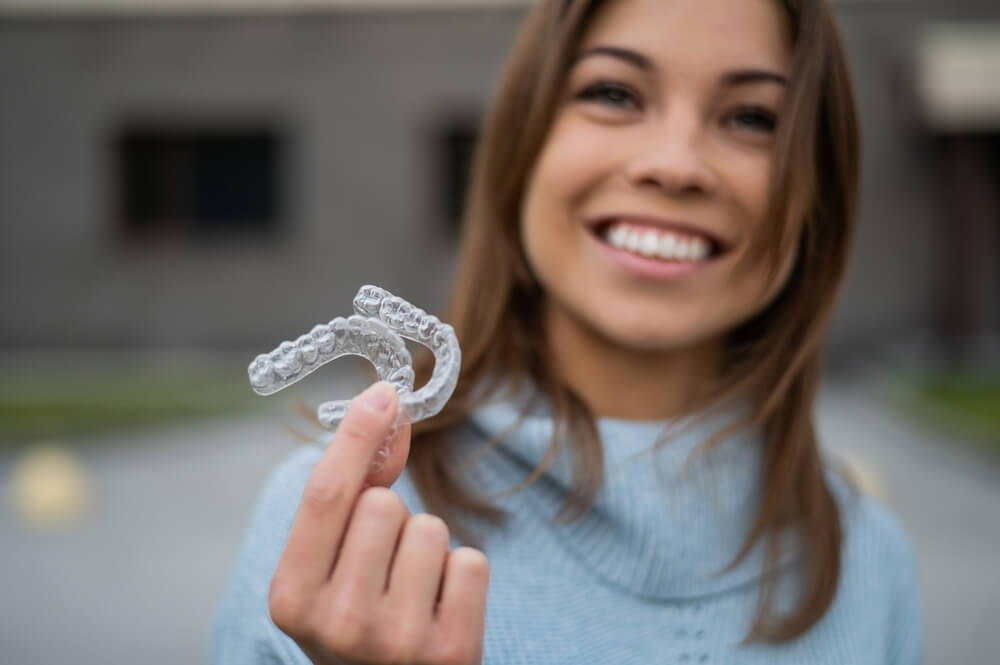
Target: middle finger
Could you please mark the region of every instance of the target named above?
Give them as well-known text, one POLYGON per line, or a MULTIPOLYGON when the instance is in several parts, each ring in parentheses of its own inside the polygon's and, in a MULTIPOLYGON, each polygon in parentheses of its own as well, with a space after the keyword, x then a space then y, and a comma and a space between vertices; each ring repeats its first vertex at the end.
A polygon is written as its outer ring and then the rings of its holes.
POLYGON ((447 526, 441 518, 427 514, 418 514, 407 519, 390 573, 388 589, 388 599, 391 606, 401 608, 403 612, 430 618, 433 614, 447 558, 449 539, 447 526))
POLYGON ((361 593, 370 599, 380 597, 386 589, 390 566, 400 533, 409 515, 404 503, 396 493, 381 487, 371 487, 363 492, 359 498, 350 520, 342 547, 334 566, 331 582, 333 590, 349 589, 361 593))

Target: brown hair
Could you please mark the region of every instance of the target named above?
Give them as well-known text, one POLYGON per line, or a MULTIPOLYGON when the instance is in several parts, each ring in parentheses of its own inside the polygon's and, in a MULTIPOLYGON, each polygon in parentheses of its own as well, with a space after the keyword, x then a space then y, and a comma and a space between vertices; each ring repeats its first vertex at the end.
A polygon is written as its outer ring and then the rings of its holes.
MULTIPOLYGON (((779 532, 789 527, 797 533, 803 583, 797 605, 787 614, 776 613, 774 595, 777 580, 764 576, 749 641, 784 642, 802 634, 820 619, 832 603, 840 572, 841 527, 838 508, 826 483, 811 414, 821 366, 822 341, 846 262, 854 223, 859 171, 859 131, 847 63, 832 11, 823 0, 779 0, 786 11, 794 48, 789 89, 776 138, 769 233, 760 242, 760 255, 778 258, 798 249, 796 264, 781 293, 764 311, 729 334, 727 363, 713 401, 735 394, 752 396, 753 410, 747 420, 719 433, 712 443, 738 427, 753 427, 764 434, 761 504, 734 566, 761 540, 769 563, 781 556, 779 532)), ((452 428, 504 381, 515 387, 528 378, 551 403, 556 429, 546 461, 565 445, 573 458, 573 487, 560 518, 572 520, 586 510, 599 490, 603 473, 602 450, 592 414, 546 361, 540 304, 544 296, 525 259, 519 235, 519 209, 528 178, 545 141, 574 52, 603 0, 540 0, 529 13, 517 37, 485 122, 468 193, 457 276, 444 318, 454 326, 464 352, 457 392, 438 416, 415 426, 408 469, 428 509, 444 517, 461 538, 470 536, 458 520, 463 512, 502 522, 503 511, 462 484, 462 472, 450 460, 448 441, 452 428)), ((434 358, 426 354, 417 357, 418 381, 429 376, 434 358)), ((545 462, 518 488, 541 474, 545 462)))

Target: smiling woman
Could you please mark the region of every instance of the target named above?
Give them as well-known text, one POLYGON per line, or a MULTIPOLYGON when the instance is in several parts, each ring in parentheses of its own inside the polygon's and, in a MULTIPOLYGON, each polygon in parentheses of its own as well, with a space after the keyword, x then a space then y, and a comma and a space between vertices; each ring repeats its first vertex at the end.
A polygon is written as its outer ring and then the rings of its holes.
MULTIPOLYGON (((395 400, 375 388, 365 395, 387 411, 353 409, 326 452, 299 452, 278 469, 262 495, 215 631, 216 662, 515 663, 919 663, 923 646, 912 553, 894 518, 872 498, 861 495, 822 460, 811 417, 821 362, 821 343, 845 265, 854 222, 859 160, 858 124, 846 62, 830 8, 820 0, 542 0, 528 13, 486 121, 469 193, 458 273, 446 317, 462 345, 463 361, 456 394, 438 416, 418 424, 377 475, 364 472, 392 417, 395 400)), ((418 362, 418 383, 434 369, 429 354, 418 362)))
MULTIPOLYGON (((609 341, 632 354, 657 387, 658 403, 619 392, 618 404, 606 404, 607 415, 650 419, 678 414, 684 405, 664 403, 686 397, 693 377, 678 376, 678 370, 704 375, 720 362, 725 333, 764 308, 787 276, 787 267, 776 281, 765 257, 747 258, 762 239, 774 156, 775 133, 792 59, 790 32, 777 4, 768 0, 740 3, 608 3, 599 9, 572 62, 547 136, 526 189, 520 222, 526 260, 547 295, 545 317, 567 357, 599 357, 581 347, 609 341), (698 359, 681 370, 678 354, 698 359), (664 390, 664 377, 673 375, 676 388, 664 390)), ((581 378, 581 387, 603 383, 581 378)), ((794 255, 781 258, 789 268, 794 255)))

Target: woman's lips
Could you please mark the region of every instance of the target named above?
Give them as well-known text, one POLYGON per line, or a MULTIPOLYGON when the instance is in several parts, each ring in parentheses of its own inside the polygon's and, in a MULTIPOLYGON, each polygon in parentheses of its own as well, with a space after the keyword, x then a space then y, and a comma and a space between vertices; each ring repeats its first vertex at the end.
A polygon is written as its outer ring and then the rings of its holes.
POLYGON ((711 265, 722 252, 721 246, 705 235, 681 232, 669 227, 648 225, 618 220, 592 227, 592 236, 603 254, 614 263, 631 273, 641 277, 660 280, 686 277, 711 265))
POLYGON ((612 261, 629 272, 641 277, 663 280, 684 277, 702 270, 711 265, 713 261, 666 261, 639 256, 627 251, 614 248, 599 240, 594 239, 599 248, 612 261))
MULTIPOLYGON (((712 256, 723 254, 729 250, 731 243, 717 232, 692 223, 656 217, 629 215, 609 215, 593 219, 585 224, 593 232, 603 239, 607 239, 609 235, 623 232, 643 234, 645 232, 664 234, 686 242, 693 241, 707 245, 712 256)), ((665 258, 675 258, 668 254, 665 258)))

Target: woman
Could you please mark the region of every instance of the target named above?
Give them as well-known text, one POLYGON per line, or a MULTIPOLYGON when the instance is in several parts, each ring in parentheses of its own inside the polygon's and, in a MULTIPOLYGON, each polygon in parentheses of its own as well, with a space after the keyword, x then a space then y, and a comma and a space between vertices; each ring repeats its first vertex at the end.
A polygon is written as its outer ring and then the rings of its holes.
POLYGON ((388 465, 372 474, 368 465, 394 419, 396 396, 381 383, 362 394, 326 451, 302 450, 280 466, 263 490, 215 629, 213 652, 218 663, 918 663, 922 647, 912 554, 897 524, 881 506, 853 490, 821 460, 811 416, 821 362, 820 345, 844 268, 855 215, 859 154, 857 120, 845 58, 830 10, 822 0, 542 0, 532 9, 517 39, 487 122, 474 173, 458 275, 448 314, 462 344, 464 360, 457 392, 439 417, 400 432, 388 465))

